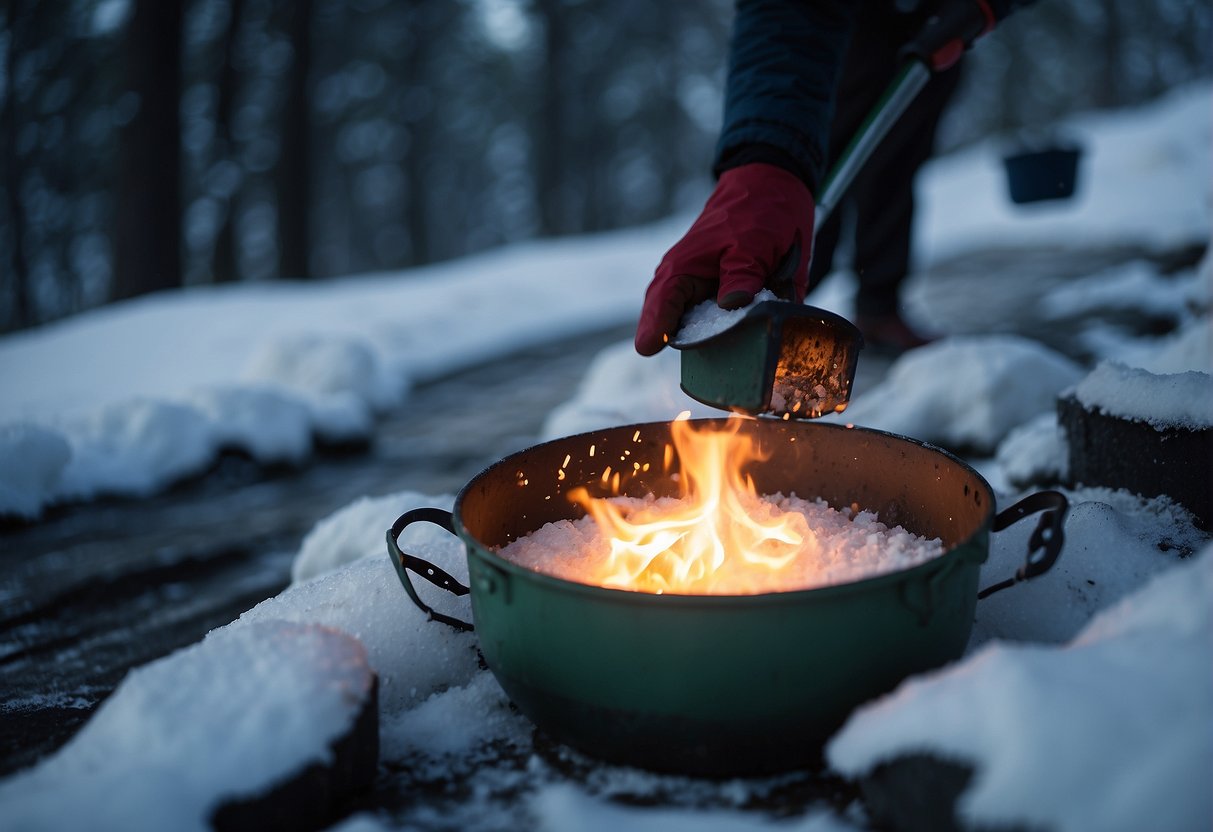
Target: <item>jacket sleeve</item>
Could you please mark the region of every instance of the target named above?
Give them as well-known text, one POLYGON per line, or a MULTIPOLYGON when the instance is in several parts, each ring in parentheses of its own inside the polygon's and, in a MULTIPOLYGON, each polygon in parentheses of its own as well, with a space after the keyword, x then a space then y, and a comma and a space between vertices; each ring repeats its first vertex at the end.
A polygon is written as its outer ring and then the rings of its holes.
POLYGON ((789 169, 803 179, 814 193, 823 173, 834 93, 859 4, 853 0, 738 0, 731 37, 723 124, 714 167, 717 174, 743 161, 768 161, 789 169))

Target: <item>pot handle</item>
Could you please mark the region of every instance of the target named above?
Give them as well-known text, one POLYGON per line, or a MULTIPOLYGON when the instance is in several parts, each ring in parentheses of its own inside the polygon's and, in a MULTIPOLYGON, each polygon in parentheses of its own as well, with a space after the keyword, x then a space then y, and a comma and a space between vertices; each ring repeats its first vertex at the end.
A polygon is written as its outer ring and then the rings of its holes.
POLYGON ((1036 577, 1048 571, 1056 561, 1064 543, 1064 519, 1068 509, 1068 502, 1065 496, 1056 490, 1038 492, 1027 497, 996 515, 990 528, 994 532, 1001 531, 1029 515, 1045 510, 1029 540, 1027 557, 1024 565, 1018 569, 1013 577, 987 587, 978 593, 979 600, 1022 581, 1036 577))
POLYGON ((409 511, 399 517, 387 532, 386 537, 390 559, 406 592, 415 605, 425 612, 429 620, 441 622, 461 631, 470 631, 474 629, 472 624, 436 611, 422 601, 416 591, 408 574, 409 569, 439 587, 457 596, 467 595, 470 590, 445 571, 423 559, 404 552, 400 549, 397 540, 406 527, 415 522, 429 522, 439 526, 454 535, 452 512, 435 508, 417 508, 409 511))

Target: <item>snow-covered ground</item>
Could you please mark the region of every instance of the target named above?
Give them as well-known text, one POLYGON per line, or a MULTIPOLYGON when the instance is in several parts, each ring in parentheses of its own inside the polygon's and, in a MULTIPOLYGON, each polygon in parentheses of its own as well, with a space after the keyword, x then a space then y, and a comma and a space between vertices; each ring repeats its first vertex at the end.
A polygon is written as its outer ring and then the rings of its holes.
MULTIPOLYGON (((0 783, 0 819, 19 818, 21 828, 55 828, 67 807, 109 829, 201 828, 219 800, 272 780, 284 761, 255 749, 281 746, 283 725, 311 726, 285 754, 306 763, 349 715, 330 698, 346 672, 366 662, 380 678, 382 755, 414 787, 440 793, 444 781, 467 786, 441 805, 418 803, 395 820, 362 814, 340 825, 347 832, 393 828, 704 829, 842 830, 865 827, 861 806, 789 819, 763 813, 787 780, 705 781, 649 774, 537 748, 532 731, 477 660, 475 636, 430 622, 407 600, 384 553, 382 532, 400 512, 422 504, 450 508, 453 496, 403 493, 362 499, 318 523, 294 561, 294 585, 195 646, 131 674, 82 732, 52 759, 0 783), (230 713, 209 697, 212 692, 244 695, 259 684, 274 695, 233 748, 230 713), (292 660, 258 647, 282 632, 311 645, 292 660), (182 678, 205 680, 196 697, 181 695, 182 678), (276 689, 284 673, 298 689, 293 696, 276 689), (192 730, 174 733, 163 726, 185 721, 192 730)), ((33 516, 57 500, 111 493, 144 494, 200 468, 225 444, 240 444, 260 459, 303 459, 314 439, 372 432, 374 413, 400 400, 410 384, 507 349, 633 318, 655 262, 686 224, 682 218, 653 228, 515 248, 411 273, 296 287, 243 287, 186 291, 125 304, 1 342, 0 510, 33 516)), ((1050 573, 981 601, 966 657, 860 708, 826 748, 832 770, 854 778, 897 756, 926 751, 976 767, 958 810, 974 824, 1040 826, 1066 830, 1209 829, 1213 815, 1213 547, 1187 511, 1166 499, 1086 487, 1072 491, 1065 551, 1050 573)), ((1003 505, 1018 496, 1007 482, 1026 472, 1058 472, 1065 453, 1051 410, 1058 392, 1071 388, 1095 405, 1113 407, 1108 393, 1145 379, 1150 389, 1125 404, 1137 416, 1213 425, 1209 307, 1213 259, 1166 281, 1178 332, 1160 340, 1093 339, 1096 354, 1119 363, 1084 368, 1032 341, 1002 335, 956 337, 906 355, 838 418, 975 450, 1003 505)), ((1128 242, 1161 248, 1210 239, 1210 86, 1201 84, 1138 112, 1085 116, 1069 126, 1087 148, 1077 200, 1023 210, 1004 207, 993 143, 934 163, 925 180, 921 244, 927 260, 987 246, 1128 242)), ((600 353, 574 398, 550 415, 545 433, 558 436, 604 425, 671 418, 683 409, 707 413, 679 392, 676 353, 641 359, 624 343, 600 353)), ((1023 560, 1030 523, 993 535, 982 585, 1005 579, 1023 560)), ((427 525, 408 538, 408 548, 466 581, 464 552, 454 539, 427 525)), ((1159 304, 1157 274, 1088 277, 1130 308, 1159 304)), ((845 312, 845 275, 809 300, 845 312)), ((1044 305, 1071 316, 1085 301, 1072 285, 1044 305)), ((467 602, 447 598, 444 606, 467 618, 467 602)))

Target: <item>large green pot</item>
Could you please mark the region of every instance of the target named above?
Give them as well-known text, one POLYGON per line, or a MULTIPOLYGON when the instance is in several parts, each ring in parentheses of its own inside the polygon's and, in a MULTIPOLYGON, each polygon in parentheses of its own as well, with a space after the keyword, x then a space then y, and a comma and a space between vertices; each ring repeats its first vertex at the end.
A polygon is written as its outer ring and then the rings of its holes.
POLYGON ((505 458, 470 481, 457 497, 453 512, 423 508, 402 515, 386 535, 392 559, 408 595, 436 621, 468 629, 472 626, 432 610, 420 599, 410 581, 409 570, 459 595, 470 591, 435 566, 399 550, 396 539, 410 522, 433 521, 458 535, 466 544, 473 616, 483 658, 515 705, 547 734, 602 759, 661 770, 706 774, 737 774, 779 770, 813 762, 825 740, 857 705, 891 689, 908 675, 945 664, 963 654, 973 622, 980 565, 987 559, 989 532, 1047 507, 1018 580, 1050 567, 1061 547, 1065 497, 1042 491, 996 517, 993 491, 977 471, 943 451, 890 433, 825 424, 758 419, 743 424, 770 458, 748 467, 761 493, 783 492, 876 511, 882 521, 945 542, 946 554, 913 568, 843 585, 799 591, 743 596, 656 595, 580 584, 538 573, 503 559, 493 551, 549 522, 583 514, 566 496, 573 487, 599 484, 605 464, 630 471, 619 491, 633 496, 675 494, 676 488, 662 468, 670 433, 669 423, 632 425, 555 440, 505 458))

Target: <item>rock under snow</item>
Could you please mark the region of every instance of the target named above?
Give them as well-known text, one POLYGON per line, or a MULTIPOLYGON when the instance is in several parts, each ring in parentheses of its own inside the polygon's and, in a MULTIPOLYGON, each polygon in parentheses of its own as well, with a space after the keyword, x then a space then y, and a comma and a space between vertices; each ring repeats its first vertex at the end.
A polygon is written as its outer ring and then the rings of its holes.
POLYGON ((226 805, 255 799, 311 765, 333 764, 333 743, 350 731, 372 695, 373 678, 362 645, 348 636, 328 628, 266 621, 253 626, 221 628, 197 644, 131 672, 79 733, 53 757, 0 784, 4 828, 21 829, 167 830, 208 830, 214 813, 226 805))
POLYGON ((958 803, 958 815, 967 823, 985 828, 1017 826, 1072 830, 1209 829, 1213 824, 1213 804, 1207 797, 1213 763, 1213 674, 1209 673, 1213 639, 1213 547, 1157 576, 1145 587, 1099 615, 1069 644, 1059 647, 993 643, 959 664, 908 680, 893 693, 858 710, 826 748, 831 766, 848 777, 861 777, 882 762, 923 752, 975 765, 975 775, 958 803))

